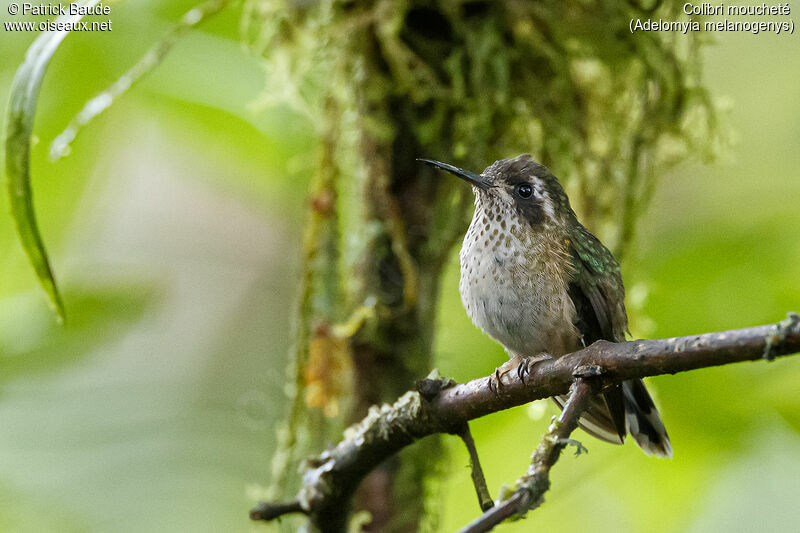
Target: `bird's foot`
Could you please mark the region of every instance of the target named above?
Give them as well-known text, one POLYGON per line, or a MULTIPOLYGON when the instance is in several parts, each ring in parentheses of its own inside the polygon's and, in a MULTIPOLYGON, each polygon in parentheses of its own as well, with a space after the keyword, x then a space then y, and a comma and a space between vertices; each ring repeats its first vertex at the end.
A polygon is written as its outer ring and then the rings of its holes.
POLYGON ((530 374, 533 367, 537 364, 543 361, 554 358, 550 353, 543 352, 535 356, 520 358, 516 368, 518 377, 523 384, 525 384, 525 378, 530 374))
POLYGON ((495 369, 495 371, 488 379, 488 386, 491 391, 495 393, 495 395, 499 396, 500 392, 505 386, 502 381, 503 377, 508 374, 518 366, 523 358, 519 356, 515 355, 505 363, 495 369))
POLYGON ((535 356, 529 357, 524 357, 516 354, 512 355, 510 359, 502 365, 496 368, 495 372, 488 378, 488 387, 498 396, 504 386, 503 379, 506 375, 514 371, 521 382, 525 385, 525 379, 535 365, 540 362, 554 358, 549 354, 544 352, 535 356))

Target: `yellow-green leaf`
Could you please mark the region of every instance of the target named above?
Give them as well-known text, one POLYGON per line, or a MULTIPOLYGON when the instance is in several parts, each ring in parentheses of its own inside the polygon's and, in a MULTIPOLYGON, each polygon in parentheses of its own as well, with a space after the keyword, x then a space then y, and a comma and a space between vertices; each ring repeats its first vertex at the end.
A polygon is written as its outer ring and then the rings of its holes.
MULTIPOLYGON (((64 318, 64 308, 35 217, 30 180, 30 156, 32 131, 39 92, 44 74, 51 58, 69 30, 65 29, 57 31, 48 31, 39 36, 29 48, 24 61, 18 69, 12 84, 10 97, 6 114, 5 141, 5 166, 8 195, 12 214, 21 241, 39 280, 60 320, 64 318)), ((79 15, 59 17, 58 22, 74 23, 83 18, 79 15)), ((95 6, 100 0, 90 0, 79 3, 88 6, 95 6)))

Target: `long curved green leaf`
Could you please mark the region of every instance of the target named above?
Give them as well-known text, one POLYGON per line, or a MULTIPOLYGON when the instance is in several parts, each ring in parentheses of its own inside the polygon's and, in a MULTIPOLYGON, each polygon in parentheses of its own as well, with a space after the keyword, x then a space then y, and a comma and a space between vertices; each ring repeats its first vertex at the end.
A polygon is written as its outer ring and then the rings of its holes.
MULTIPOLYGON (((41 284, 49 297, 50 302, 60 321, 64 319, 64 308, 36 221, 30 183, 30 156, 32 131, 39 92, 44 74, 51 58, 69 30, 47 31, 36 39, 28 50, 24 61, 18 69, 12 84, 10 97, 6 115, 5 142, 5 165, 8 195, 12 214, 20 239, 41 284)), ((73 23, 80 21, 81 15, 59 17, 58 22, 73 23)), ((88 6, 95 6, 101 0, 90 0, 79 3, 88 6)))

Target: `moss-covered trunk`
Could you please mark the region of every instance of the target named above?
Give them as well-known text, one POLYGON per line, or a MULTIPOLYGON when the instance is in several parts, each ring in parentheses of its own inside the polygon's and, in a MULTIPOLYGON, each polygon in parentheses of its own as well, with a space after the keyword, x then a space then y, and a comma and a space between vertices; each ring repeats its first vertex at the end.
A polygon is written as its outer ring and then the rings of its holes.
MULTIPOLYGON (((432 352, 436 307, 441 269, 466 221, 464 200, 448 209, 450 218, 436 216, 450 195, 449 185, 421 170, 415 158, 427 152, 407 118, 420 111, 413 104, 389 98, 362 111, 368 116, 381 115, 383 124, 389 126, 396 135, 383 139, 366 134, 361 143, 361 152, 367 171, 362 202, 366 207, 364 225, 372 229, 367 246, 357 260, 357 272, 362 280, 363 293, 360 300, 375 298, 377 318, 351 339, 351 350, 354 367, 354 405, 350 415, 352 423, 363 417, 371 406, 395 400, 432 369, 432 352)), ((370 511, 372 520, 369 531, 416 532, 424 510, 423 491, 426 475, 434 470, 440 454, 439 440, 433 437, 369 473, 356 497, 356 507, 370 511)))
MULTIPOLYGON (((687 148, 713 147, 713 112, 698 80, 695 37, 681 35, 680 42, 659 33, 629 34, 629 19, 650 16, 680 18, 679 7, 663 6, 654 14, 627 2, 411 1, 334 1, 304 2, 253 0, 246 2, 245 38, 266 64, 268 97, 277 95, 303 113, 318 128, 321 143, 306 234, 292 374, 294 406, 281 436, 282 446, 274 460, 273 499, 290 496, 295 462, 337 439, 344 425, 362 417, 372 405, 394 400, 430 371, 440 273, 466 226, 472 199, 470 191, 416 163, 416 157, 432 157, 479 171, 495 159, 527 152, 556 170, 586 224, 620 252, 633 235, 633 225, 653 186, 655 173, 687 154, 687 148)), ((369 510, 371 531, 416 531, 424 514, 426 476, 436 471, 440 443, 432 437, 367 475, 355 499, 355 508, 369 510)), ((348 509, 330 518, 334 531, 347 522, 348 509)))

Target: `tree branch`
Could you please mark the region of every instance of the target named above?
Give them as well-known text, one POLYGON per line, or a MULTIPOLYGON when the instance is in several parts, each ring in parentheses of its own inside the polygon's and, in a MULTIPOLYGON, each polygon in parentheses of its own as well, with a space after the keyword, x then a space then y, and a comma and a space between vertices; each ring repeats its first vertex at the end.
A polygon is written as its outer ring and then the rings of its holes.
POLYGON ((458 433, 469 453, 470 461, 471 476, 481 510, 486 511, 493 507, 493 502, 488 489, 473 438, 471 432, 467 423, 465 423, 462 431, 458 433))
MULTIPOLYGON (((373 406, 363 420, 345 431, 344 439, 335 446, 308 462, 296 505, 285 505, 286 512, 302 512, 309 515, 313 523, 320 531, 340 532, 344 529, 352 495, 364 476, 381 462, 417 440, 435 433, 459 433, 468 420, 543 398, 566 393, 575 379, 597 374, 606 383, 762 359, 768 360, 800 351, 800 316, 791 312, 787 319, 777 324, 683 337, 614 343, 601 340, 584 349, 555 359, 544 360, 533 365, 523 382, 515 372, 504 373, 498 393, 491 390, 487 376, 458 386, 442 381, 444 388, 435 395, 410 390, 391 405, 373 406)), ((524 497, 515 494, 509 504, 501 504, 495 513, 511 512, 525 504, 524 497)), ((276 518, 273 512, 267 517, 260 513, 254 519, 276 518)), ((563 423, 560 431, 565 431, 570 425, 563 423)), ((575 409, 582 407, 576 399, 575 409)), ((564 413, 561 420, 569 420, 564 413)))
POLYGON ((549 472, 560 456, 562 450, 570 443, 569 436, 577 427, 580 416, 597 390, 598 381, 590 378, 578 378, 571 387, 568 399, 560 416, 551 425, 534 454, 527 475, 517 481, 517 488, 513 495, 494 506, 469 525, 461 529, 458 533, 483 533, 491 530, 495 526, 514 515, 520 515, 538 506, 542 501, 543 495, 549 488, 549 472))

